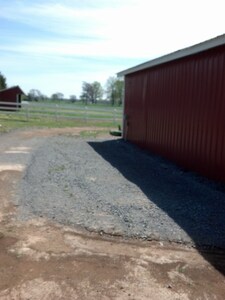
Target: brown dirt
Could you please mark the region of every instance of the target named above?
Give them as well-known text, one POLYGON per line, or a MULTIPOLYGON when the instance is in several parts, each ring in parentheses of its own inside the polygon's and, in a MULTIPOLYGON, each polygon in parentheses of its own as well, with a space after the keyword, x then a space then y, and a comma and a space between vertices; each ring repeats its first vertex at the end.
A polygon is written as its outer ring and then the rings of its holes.
MULTIPOLYGON (((0 165, 0 299, 114 299, 161 299, 225 299, 225 283, 224 276, 209 263, 213 258, 206 260, 194 249, 183 245, 175 245, 167 243, 147 242, 128 240, 106 236, 101 236, 78 229, 60 225, 43 218, 36 218, 26 222, 19 222, 15 218, 17 208, 11 201, 15 191, 15 184, 21 177, 23 168, 13 163, 6 168, 0 165)), ((79 131, 85 128, 76 129, 52 129, 23 131, 15 133, 15 139, 20 140, 20 146, 24 140, 36 137, 45 137, 60 134, 68 134, 79 135, 79 131)), ((225 260, 223 255, 210 254, 218 264, 224 264, 225 260)), ((11 146, 16 146, 11 132, 11 146)), ((7 147, 3 147, 5 152, 7 147)))

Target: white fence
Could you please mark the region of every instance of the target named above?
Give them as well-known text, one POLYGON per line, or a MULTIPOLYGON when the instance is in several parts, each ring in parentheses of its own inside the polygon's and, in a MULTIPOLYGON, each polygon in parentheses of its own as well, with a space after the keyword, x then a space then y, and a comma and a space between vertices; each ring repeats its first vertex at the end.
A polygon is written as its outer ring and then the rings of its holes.
POLYGON ((61 119, 76 119, 83 120, 87 122, 93 120, 115 122, 113 123, 121 122, 122 118, 122 109, 120 108, 107 107, 95 106, 94 105, 86 106, 74 104, 64 104, 44 103, 24 102, 20 103, 8 102, 0 102, 0 115, 9 115, 16 118, 20 117, 27 121, 33 118, 49 118, 53 119, 57 121, 61 119))

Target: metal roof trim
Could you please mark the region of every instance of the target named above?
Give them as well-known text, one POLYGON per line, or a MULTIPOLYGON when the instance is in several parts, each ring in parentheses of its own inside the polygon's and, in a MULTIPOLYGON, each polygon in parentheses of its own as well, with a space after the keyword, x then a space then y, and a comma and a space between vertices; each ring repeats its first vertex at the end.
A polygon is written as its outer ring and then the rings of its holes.
POLYGON ((225 44, 225 34, 221 35, 206 41, 200 43, 171 53, 152 60, 146 62, 138 65, 134 67, 127 69, 117 73, 118 77, 130 74, 139 71, 155 66, 172 61, 195 54, 211 49, 215 47, 220 46, 225 44))

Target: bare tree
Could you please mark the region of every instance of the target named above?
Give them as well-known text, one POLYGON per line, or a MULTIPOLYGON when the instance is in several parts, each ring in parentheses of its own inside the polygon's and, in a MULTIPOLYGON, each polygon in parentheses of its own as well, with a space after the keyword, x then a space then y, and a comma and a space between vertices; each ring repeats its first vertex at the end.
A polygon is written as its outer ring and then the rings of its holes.
POLYGON ((98 82, 96 81, 92 83, 93 95, 94 104, 95 103, 97 103, 97 101, 101 100, 103 96, 103 89, 100 83, 101 82, 98 82))
POLYGON ((109 77, 106 83, 106 89, 107 99, 110 101, 111 105, 116 105, 114 104, 121 105, 123 100, 124 86, 124 81, 119 79, 115 77, 109 77))
POLYGON ((35 89, 31 89, 28 94, 28 100, 31 101, 39 101, 44 99, 46 97, 39 91, 41 90, 35 89))
POLYGON ((97 103, 97 101, 101 100, 103 95, 103 89, 100 83, 96 81, 92 83, 84 82, 83 81, 82 90, 81 98, 86 105, 88 102, 93 103, 97 103))
POLYGON ((64 96, 64 94, 60 92, 58 92, 53 94, 52 93, 51 99, 54 100, 60 100, 58 101, 63 100, 64 96))
POLYGON ((70 95, 70 101, 73 103, 77 101, 77 99, 76 95, 70 95))

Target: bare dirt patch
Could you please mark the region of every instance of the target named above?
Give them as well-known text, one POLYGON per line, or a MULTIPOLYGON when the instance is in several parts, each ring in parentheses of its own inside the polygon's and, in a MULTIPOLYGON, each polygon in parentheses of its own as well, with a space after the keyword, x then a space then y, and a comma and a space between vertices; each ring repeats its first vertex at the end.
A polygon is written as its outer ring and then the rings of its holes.
MULTIPOLYGON (((225 266, 225 255, 206 252, 210 259, 206 259, 194 249, 186 246, 163 242, 144 242, 110 237, 87 232, 74 227, 61 225, 46 218, 35 217, 30 220, 22 222, 17 220, 16 215, 18 207, 13 204, 12 200, 16 192, 17 185, 22 175, 23 169, 5 168, 0 171, 0 299, 141 299, 224 299, 225 291, 225 282, 223 273, 215 269, 215 265, 225 266), (209 263, 214 260, 214 264, 209 263)), ((12 148, 27 147, 31 153, 47 136, 68 133, 68 131, 47 130, 41 136, 41 130, 34 131, 14 133, 1 137, 0 156, 4 156, 5 151, 12 151, 12 148)), ((28 154, 22 152, 17 160, 12 154, 12 160, 4 163, 13 166, 19 165, 26 166, 29 159, 28 154)), ((79 134, 79 129, 73 130, 79 134)))

